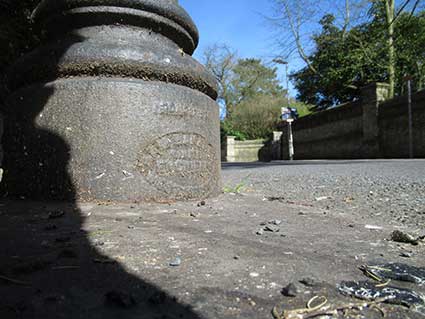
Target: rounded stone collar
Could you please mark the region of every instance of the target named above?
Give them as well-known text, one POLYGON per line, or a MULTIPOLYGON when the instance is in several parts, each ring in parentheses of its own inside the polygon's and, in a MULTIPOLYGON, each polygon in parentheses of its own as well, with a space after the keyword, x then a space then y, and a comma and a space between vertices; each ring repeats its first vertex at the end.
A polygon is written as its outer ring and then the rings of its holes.
POLYGON ((57 15, 65 14, 67 11, 79 8, 90 7, 110 7, 125 8, 144 11, 150 13, 156 14, 168 19, 182 27, 192 38, 194 45, 193 51, 197 47, 199 40, 199 36, 197 28, 193 21, 186 11, 179 5, 177 0, 42 0, 42 1, 33 14, 33 19, 38 23, 52 18, 57 15))

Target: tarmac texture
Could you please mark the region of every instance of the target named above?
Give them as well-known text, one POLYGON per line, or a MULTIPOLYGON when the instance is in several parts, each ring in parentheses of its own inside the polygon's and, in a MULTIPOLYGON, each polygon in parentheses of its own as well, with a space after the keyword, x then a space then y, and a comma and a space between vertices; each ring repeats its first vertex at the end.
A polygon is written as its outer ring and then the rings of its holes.
POLYGON ((37 203, 25 201, 3 201, 0 208, 0 318, 206 318, 293 318, 289 312, 281 314, 283 310, 303 309, 310 300, 315 305, 327 300, 328 312, 336 307, 342 309, 334 314, 320 315, 321 306, 295 318, 344 318, 383 318, 421 318, 425 316, 420 304, 410 308, 403 305, 378 304, 358 309, 352 305, 363 301, 342 295, 337 288, 344 281, 369 281, 377 285, 410 289, 423 298, 425 287, 417 283, 400 282, 396 280, 375 283, 359 269, 363 265, 397 263, 423 268, 425 247, 422 240, 425 233, 425 160, 409 160, 383 161, 336 161, 276 162, 265 164, 223 164, 223 194, 217 198, 199 202, 153 204, 133 203, 129 204, 103 203, 37 203), (394 230, 418 241, 409 243, 395 241, 394 230))

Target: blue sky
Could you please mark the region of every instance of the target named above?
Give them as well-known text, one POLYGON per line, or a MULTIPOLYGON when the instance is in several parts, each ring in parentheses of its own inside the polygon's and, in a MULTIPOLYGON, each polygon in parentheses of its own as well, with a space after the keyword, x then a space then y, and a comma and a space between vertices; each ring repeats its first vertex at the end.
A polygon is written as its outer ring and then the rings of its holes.
POLYGON ((265 20, 262 15, 269 13, 270 9, 270 5, 268 0, 218 0, 213 1, 207 0, 179 0, 180 4, 187 10, 196 24, 200 32, 200 44, 195 56, 199 57, 203 49, 207 46, 216 43, 225 43, 237 50, 240 56, 245 57, 255 57, 269 54, 268 45, 270 42, 270 30, 266 25, 265 20))
MULTIPOLYGON (((200 43, 194 55, 196 59, 200 60, 203 50, 210 45, 217 43, 224 43, 235 49, 240 57, 245 58, 251 57, 260 58, 268 62, 272 59, 272 55, 277 53, 273 51, 272 29, 264 17, 272 14, 270 0, 179 0, 180 5, 185 8, 192 18, 199 29, 200 37, 200 43)), ((279 79, 284 83, 284 70, 282 66, 278 68, 279 72, 279 79)))

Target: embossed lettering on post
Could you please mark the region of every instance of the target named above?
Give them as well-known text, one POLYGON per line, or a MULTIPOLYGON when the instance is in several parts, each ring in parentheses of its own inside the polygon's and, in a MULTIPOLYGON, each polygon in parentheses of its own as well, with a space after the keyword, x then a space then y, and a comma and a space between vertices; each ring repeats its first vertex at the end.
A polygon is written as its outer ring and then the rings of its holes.
POLYGON ((213 146, 201 135, 194 133, 182 133, 178 132, 165 135, 161 137, 145 147, 141 150, 137 167, 146 178, 147 181, 160 191, 175 198, 184 198, 206 196, 211 192, 211 189, 216 182, 218 174, 218 167, 216 167, 216 155, 213 146))
POLYGON ((182 104, 178 104, 174 102, 162 102, 156 107, 155 112, 158 114, 168 116, 189 117, 193 117, 206 118, 207 116, 206 112, 202 112, 201 110, 195 108, 195 107, 182 104))

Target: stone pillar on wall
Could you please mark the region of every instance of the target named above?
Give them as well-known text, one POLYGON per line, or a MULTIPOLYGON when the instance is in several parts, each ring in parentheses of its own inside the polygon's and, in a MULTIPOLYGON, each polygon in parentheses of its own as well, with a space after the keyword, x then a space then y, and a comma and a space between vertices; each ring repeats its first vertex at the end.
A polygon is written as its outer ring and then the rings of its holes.
POLYGON ((378 121, 379 109, 379 104, 389 98, 389 85, 384 83, 374 83, 361 89, 361 103, 363 110, 363 139, 362 154, 364 158, 379 158, 381 155, 379 144, 379 125, 378 121))
POLYGON ((288 133, 288 129, 287 125, 288 125, 285 121, 282 125, 281 129, 282 129, 281 135, 280 152, 280 159, 283 160, 289 160, 289 152, 288 133))
POLYGON ((279 131, 275 131, 273 132, 272 151, 272 160, 281 160, 282 158, 282 138, 283 132, 279 131))
POLYGON ((235 144, 235 136, 227 136, 226 141, 226 149, 227 147, 226 155, 226 161, 229 162, 234 162, 236 161, 235 144))

